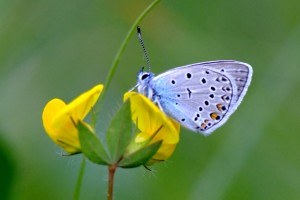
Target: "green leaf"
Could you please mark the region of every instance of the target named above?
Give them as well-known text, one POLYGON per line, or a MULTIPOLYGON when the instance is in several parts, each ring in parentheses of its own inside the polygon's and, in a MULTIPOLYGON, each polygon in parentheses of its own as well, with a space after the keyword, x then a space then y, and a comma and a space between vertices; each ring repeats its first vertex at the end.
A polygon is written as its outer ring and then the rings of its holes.
POLYGON ((121 157, 124 153, 131 140, 132 136, 132 124, 131 117, 130 102, 126 101, 122 107, 115 116, 111 122, 111 123, 107 131, 107 135, 106 136, 108 148, 110 152, 111 157, 111 161, 112 163, 116 163, 121 157))
POLYGON ((77 126, 79 134, 79 139, 81 147, 81 149, 84 155, 91 161, 98 164, 102 164, 107 165, 109 160, 106 152, 103 146, 95 133, 83 122, 79 121, 77 126))
POLYGON ((138 166, 146 164, 153 156, 158 150, 160 147, 162 143, 162 141, 159 141, 140 149, 137 151, 124 157, 123 160, 120 161, 119 166, 125 168, 131 168, 138 167, 138 166))

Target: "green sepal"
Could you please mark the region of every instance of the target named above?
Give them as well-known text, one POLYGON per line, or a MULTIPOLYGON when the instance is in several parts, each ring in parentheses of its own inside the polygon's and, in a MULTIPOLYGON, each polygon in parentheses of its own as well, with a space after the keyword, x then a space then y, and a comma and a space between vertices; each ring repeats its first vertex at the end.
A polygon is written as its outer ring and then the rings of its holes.
POLYGON ((131 117, 130 102, 126 101, 118 112, 112 120, 106 134, 106 139, 110 155, 110 162, 112 163, 116 163, 123 155, 127 147, 130 143, 132 138, 132 124, 131 117))
POLYGON ((106 152, 101 142, 97 136, 91 128, 83 122, 79 121, 77 126, 79 134, 79 139, 81 147, 82 152, 90 161, 95 163, 98 164, 107 165, 109 160, 106 152))
POLYGON ((132 168, 147 164, 147 163, 159 149, 162 143, 162 141, 158 141, 154 143, 146 146, 137 150, 138 151, 133 152, 130 154, 125 155, 121 161, 120 162, 118 166, 124 168, 132 168))

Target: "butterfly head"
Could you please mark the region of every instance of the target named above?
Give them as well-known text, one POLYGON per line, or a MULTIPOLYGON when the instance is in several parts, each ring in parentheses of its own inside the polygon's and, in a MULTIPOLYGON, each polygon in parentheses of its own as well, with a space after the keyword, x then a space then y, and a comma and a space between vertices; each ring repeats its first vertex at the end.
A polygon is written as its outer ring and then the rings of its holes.
POLYGON ((144 67, 142 67, 142 69, 138 72, 137 77, 137 83, 140 85, 148 84, 149 82, 150 81, 151 81, 154 76, 155 75, 151 72, 147 72, 149 71, 145 72, 144 69, 144 67))
POLYGON ((146 73, 143 69, 145 68, 143 68, 138 72, 137 76, 137 80, 138 92, 146 95, 147 92, 146 92, 149 88, 149 84, 153 78, 154 76, 155 75, 151 72, 146 71, 146 73))

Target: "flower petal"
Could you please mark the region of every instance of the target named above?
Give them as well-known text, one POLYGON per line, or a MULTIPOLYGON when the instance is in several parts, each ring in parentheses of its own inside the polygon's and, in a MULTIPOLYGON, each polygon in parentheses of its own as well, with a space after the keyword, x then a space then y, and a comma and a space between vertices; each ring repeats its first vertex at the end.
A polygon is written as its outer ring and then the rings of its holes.
POLYGON ((44 109, 42 116, 44 128, 45 128, 46 132, 53 132, 51 124, 52 124, 53 119, 58 112, 63 109, 66 105, 62 100, 55 98, 48 102, 44 109))
POLYGON ((45 130, 48 135, 54 142, 60 146, 67 152, 72 154, 73 153, 80 152, 80 145, 78 139, 78 135, 75 127, 71 120, 68 118, 63 121, 55 126, 53 125, 53 121, 57 114, 59 112, 67 106, 62 100, 58 99, 54 99, 50 101, 49 101, 45 107, 42 115, 43 123, 45 130))
POLYGON ((103 89, 103 85, 98 84, 94 87, 86 92, 82 94, 75 99, 71 102, 63 109, 59 112, 58 112, 55 120, 59 120, 60 117, 65 115, 69 115, 75 122, 79 120, 83 120, 88 113, 95 104, 97 101, 103 89))
POLYGON ((82 94, 71 102, 70 104, 65 104, 65 102, 61 100, 56 98, 48 102, 44 109, 42 116, 43 124, 46 132, 53 141, 60 146, 67 152, 71 154, 81 152, 80 147, 78 136, 78 131, 76 125, 79 120, 82 121, 97 101, 103 89, 103 85, 97 85, 88 91, 82 94))
POLYGON ((141 132, 141 135, 137 138, 136 142, 142 141, 142 138, 147 139, 156 133, 153 142, 160 140, 164 140, 164 143, 173 144, 178 143, 179 137, 180 126, 177 122, 170 118, 165 115, 153 102, 143 95, 133 92, 127 92, 124 96, 124 100, 129 98, 131 102, 132 118, 133 122, 135 123, 141 132))
POLYGON ((135 143, 141 143, 150 139, 151 139, 150 144, 159 141, 163 141, 160 147, 156 153, 146 165, 150 165, 158 161, 162 161, 167 159, 171 156, 174 151, 179 140, 180 125, 175 121, 171 118, 167 117, 153 102, 143 95, 133 92, 127 92, 124 96, 124 100, 130 99, 132 115, 132 119, 133 121, 141 132, 135 137, 135 143))
POLYGON ((151 165, 158 161, 164 161, 168 159, 173 153, 176 147, 176 144, 162 144, 158 151, 156 153, 151 159, 151 160, 148 161, 146 165, 151 165))

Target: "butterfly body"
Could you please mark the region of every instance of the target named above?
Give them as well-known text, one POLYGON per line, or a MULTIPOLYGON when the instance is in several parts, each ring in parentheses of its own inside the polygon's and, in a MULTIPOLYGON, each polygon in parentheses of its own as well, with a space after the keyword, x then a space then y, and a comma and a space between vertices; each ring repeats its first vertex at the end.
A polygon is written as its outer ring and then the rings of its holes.
POLYGON ((215 61, 199 63, 184 66, 171 69, 157 76, 150 72, 144 72, 142 71, 138 73, 138 92, 143 94, 155 103, 164 113, 177 121, 185 127, 193 131, 207 135, 225 123, 241 102, 250 84, 252 75, 252 67, 248 64, 239 61, 223 60, 215 61))

